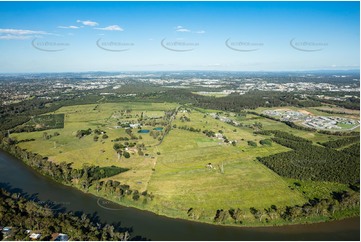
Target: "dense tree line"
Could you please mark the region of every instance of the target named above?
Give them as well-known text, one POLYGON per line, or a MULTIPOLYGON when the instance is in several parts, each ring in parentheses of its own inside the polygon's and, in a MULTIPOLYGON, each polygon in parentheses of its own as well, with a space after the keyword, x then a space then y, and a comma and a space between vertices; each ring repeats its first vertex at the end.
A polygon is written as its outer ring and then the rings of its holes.
POLYGON ((322 143, 321 144, 326 147, 331 148, 340 148, 347 145, 361 141, 359 136, 353 136, 355 137, 350 137, 334 140, 322 143))
MULTIPOLYGON (((331 198, 325 199, 314 198, 303 204, 299 205, 280 207, 273 205, 267 208, 261 209, 253 207, 249 208, 249 210, 243 209, 218 209, 215 214, 213 221, 216 223, 224 223, 232 221, 234 223, 239 224, 251 220, 248 215, 251 214, 256 221, 264 223, 272 223, 281 220, 293 222, 293 221, 301 219, 307 219, 313 217, 318 217, 322 216, 332 218, 337 213, 341 213, 344 211, 352 211, 358 210, 360 200, 359 187, 352 186, 359 189, 357 191, 351 190, 352 191, 331 192, 331 198)), ((187 211, 189 218, 198 219, 195 215, 195 209, 192 208, 187 211)))
MULTIPOLYGON (((258 157, 258 160, 277 173, 282 176, 304 180, 330 181, 344 183, 352 183, 359 180, 359 158, 353 154, 344 152, 329 148, 314 145, 309 141, 299 137, 291 135, 285 135, 284 132, 276 131, 272 131, 276 136, 270 139, 275 142, 294 150, 265 157, 258 157)), ((259 132, 265 134, 265 131, 263 131, 259 132)))
POLYGON ((211 138, 215 137, 215 132, 210 130, 203 130, 202 133, 203 133, 207 136, 211 138))
MULTIPOLYGON (((333 105, 349 109, 356 110, 360 110, 360 100, 359 98, 351 97, 346 98, 344 101, 328 99, 322 99, 315 97, 310 97, 310 99, 316 101, 333 105)), ((350 93, 346 94, 349 95, 349 94, 350 93)), ((359 94, 360 93, 356 94, 359 95, 359 94)))
POLYGON ((282 131, 278 130, 264 130, 262 131, 257 131, 253 133, 257 134, 266 135, 272 135, 272 133, 275 137, 290 140, 304 143, 308 143, 310 144, 313 142, 311 141, 298 136, 296 136, 287 132, 282 131))
POLYGON ((333 110, 321 109, 315 108, 315 110, 326 113, 331 114, 350 114, 349 112, 339 111, 333 110))
POLYGON ((351 155, 356 157, 360 157, 360 142, 356 143, 346 148, 342 149, 342 152, 344 152, 351 155))
POLYGON ((204 96, 196 97, 197 103, 196 105, 204 108, 221 110, 226 111, 230 111, 237 112, 241 111, 245 109, 254 109, 260 107, 289 106, 297 106, 301 107, 306 106, 317 106, 321 104, 316 101, 307 100, 307 104, 305 102, 306 100, 302 100, 295 98, 293 94, 287 93, 278 92, 258 91, 252 91, 242 95, 236 94, 232 94, 227 96, 218 98, 212 97, 206 97, 204 96))
POLYGON ((359 132, 351 131, 353 132, 345 132, 341 131, 341 132, 326 130, 319 130, 316 132, 323 134, 329 135, 340 136, 350 136, 359 135, 359 132))
POLYGON ((218 98, 210 96, 205 96, 194 94, 191 90, 183 89, 173 89, 169 90, 164 90, 156 92, 146 93, 141 94, 131 100, 146 102, 176 102, 184 104, 191 103, 195 106, 203 108, 237 112, 247 109, 254 109, 260 107, 290 106, 297 106, 301 107, 310 106, 320 106, 321 102, 315 100, 295 98, 295 96, 291 93, 287 93, 267 91, 252 91, 243 95, 233 94, 223 97, 218 98))
POLYGON ((110 141, 112 142, 127 141, 128 141, 131 139, 127 137, 117 137, 119 138, 116 138, 113 140, 110 141))
POLYGON ((127 240, 129 237, 129 232, 121 232, 122 228, 116 228, 112 225, 95 222, 96 218, 89 217, 85 214, 77 214, 77 216, 70 212, 66 213, 61 212, 50 209, 38 202, 28 199, 20 194, 12 194, 0 188, 0 216, 1 226, 5 226, 12 227, 8 240, 29 240, 29 235, 24 231, 29 230, 33 230, 40 231, 42 236, 40 240, 50 240, 53 233, 66 233, 69 237, 70 240, 90 241, 105 240, 127 240))
POLYGON ((100 179, 115 175, 128 170, 129 169, 112 166, 108 167, 91 166, 87 164, 83 164, 83 168, 77 169, 72 168, 72 163, 61 162, 59 164, 49 161, 47 157, 44 157, 39 154, 34 153, 21 148, 15 144, 15 142, 10 138, 5 137, 5 138, 0 139, 0 148, 7 151, 26 163, 28 165, 32 167, 39 172, 46 176, 50 177, 58 182, 70 185, 76 185, 80 186, 83 190, 87 190, 94 182, 100 179))
POLYGON ((185 125, 176 127, 178 126, 174 125, 173 124, 173 128, 176 128, 189 131, 192 132, 199 132, 197 133, 201 132, 201 129, 199 129, 185 125))
POLYGON ((17 126, 25 123, 29 121, 32 116, 36 116, 38 115, 56 111, 63 106, 77 105, 86 104, 96 103, 99 99, 99 95, 90 92, 84 91, 76 91, 72 93, 48 100, 46 99, 35 98, 18 103, 2 106, 0 110, 0 131, 10 130, 17 126))

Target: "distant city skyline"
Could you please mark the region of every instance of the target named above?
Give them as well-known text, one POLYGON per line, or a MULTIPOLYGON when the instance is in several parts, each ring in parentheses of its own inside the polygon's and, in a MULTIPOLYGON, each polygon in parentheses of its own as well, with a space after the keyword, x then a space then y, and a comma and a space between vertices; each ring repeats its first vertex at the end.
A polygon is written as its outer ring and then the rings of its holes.
POLYGON ((141 71, 174 71, 187 70, 232 71, 294 71, 317 70, 341 70, 360 69, 360 11, 359 2, 0 2, 0 73, 31 72, 141 71))

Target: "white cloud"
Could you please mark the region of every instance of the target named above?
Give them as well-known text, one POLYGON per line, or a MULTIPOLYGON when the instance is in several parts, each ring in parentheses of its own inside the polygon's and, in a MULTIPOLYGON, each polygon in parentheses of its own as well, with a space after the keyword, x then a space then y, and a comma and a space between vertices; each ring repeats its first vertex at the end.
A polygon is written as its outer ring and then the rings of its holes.
POLYGON ((58 28, 67 29, 77 29, 81 27, 76 26, 58 26, 58 28))
POLYGON ((177 26, 176 28, 176 32, 192 32, 190 30, 185 28, 182 26, 177 26))
POLYGON ((90 26, 97 26, 100 25, 96 22, 88 20, 82 21, 84 20, 77 20, 77 23, 82 23, 83 25, 90 26))
POLYGON ((34 37, 36 37, 36 35, 43 35, 50 34, 44 31, 23 30, 21 29, 0 29, 0 39, 3 40, 21 40, 28 39, 34 37))
POLYGON ((27 35, 12 35, 9 34, 5 35, 0 35, 0 40, 22 40, 31 38, 33 36, 27 35))
POLYGON ((207 33, 203 30, 195 31, 191 31, 191 30, 184 27, 180 25, 176 27, 175 26, 175 31, 178 32, 190 32, 198 34, 204 34, 207 33))
POLYGON ((124 31, 124 29, 117 25, 112 25, 107 27, 101 28, 94 28, 99 30, 114 31, 124 31))
POLYGON ((39 34, 48 34, 44 31, 35 31, 29 30, 13 29, 0 29, 0 34, 4 34, 17 35, 22 35, 39 34))

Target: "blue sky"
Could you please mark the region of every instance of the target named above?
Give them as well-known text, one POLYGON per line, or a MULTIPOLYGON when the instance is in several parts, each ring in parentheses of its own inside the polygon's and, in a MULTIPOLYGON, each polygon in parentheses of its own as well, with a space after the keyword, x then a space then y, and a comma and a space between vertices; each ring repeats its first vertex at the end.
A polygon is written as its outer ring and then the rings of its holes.
POLYGON ((0 72, 49 72, 106 71, 183 70, 273 71, 294 70, 337 69, 359 69, 360 51, 360 13, 359 2, 0 2, 0 72))

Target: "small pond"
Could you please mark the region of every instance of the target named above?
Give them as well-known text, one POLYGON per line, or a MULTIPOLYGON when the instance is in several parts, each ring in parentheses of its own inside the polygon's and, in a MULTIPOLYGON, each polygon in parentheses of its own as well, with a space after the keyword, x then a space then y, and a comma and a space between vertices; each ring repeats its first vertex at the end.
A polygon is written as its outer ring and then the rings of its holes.
POLYGON ((146 129, 142 129, 137 132, 139 133, 148 133, 151 131, 146 129))
POLYGON ((163 127, 157 127, 152 130, 162 131, 163 129, 163 127))

